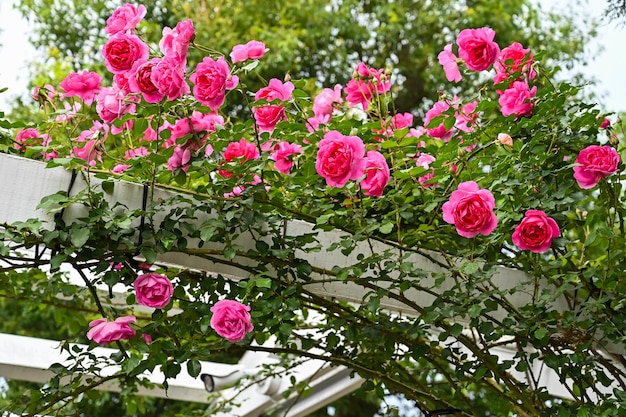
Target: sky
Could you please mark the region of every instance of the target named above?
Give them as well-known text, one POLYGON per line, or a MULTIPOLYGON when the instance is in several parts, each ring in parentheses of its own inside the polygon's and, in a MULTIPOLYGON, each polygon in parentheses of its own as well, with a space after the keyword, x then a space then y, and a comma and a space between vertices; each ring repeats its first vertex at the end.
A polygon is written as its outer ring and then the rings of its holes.
MULTIPOLYGON (((623 80, 626 66, 626 55, 623 51, 626 38, 626 24, 621 26, 615 22, 603 21, 599 29, 599 34, 594 44, 588 47, 595 59, 589 62, 588 66, 582 69, 584 73, 591 75, 600 82, 592 89, 601 96, 601 103, 604 112, 626 111, 626 84, 623 80), (601 51, 593 51, 598 49, 600 44, 605 48, 601 51)), ((29 93, 27 88, 29 79, 27 60, 35 54, 34 48, 28 43, 28 34, 30 30, 30 26, 13 7, 18 0, 0 0, 0 89, 4 87, 10 88, 7 92, 0 94, 0 111, 7 111, 15 96, 25 96, 29 93)), ((605 9, 606 0, 588 0, 588 15, 600 16, 605 9)), ((545 7, 569 7, 570 0, 537 0, 545 7)))

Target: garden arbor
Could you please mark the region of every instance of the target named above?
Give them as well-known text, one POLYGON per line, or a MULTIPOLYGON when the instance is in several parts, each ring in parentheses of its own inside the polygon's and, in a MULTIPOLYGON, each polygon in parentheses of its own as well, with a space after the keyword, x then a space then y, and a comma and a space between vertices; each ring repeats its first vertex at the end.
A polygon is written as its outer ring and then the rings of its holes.
POLYGON ((306 81, 272 78, 256 92, 245 86, 268 49, 257 39, 237 46, 228 56, 195 44, 193 21, 185 20, 163 30, 158 48, 136 35, 146 7, 125 4, 108 19, 103 57, 113 85, 105 86, 102 75, 87 70, 69 74, 58 87, 40 87, 36 96, 46 120, 35 127, 2 119, 0 127, 17 129, 2 147, 12 154, 1 157, 0 246, 0 295, 44 311, 49 306, 61 340, 41 325, 32 329, 31 339, 3 334, 2 372, 46 383, 10 404, 12 414, 33 415, 79 415, 98 389, 119 391, 129 415, 147 406, 132 393, 202 401, 204 414, 256 416, 261 414, 302 415, 361 386, 382 400, 389 392, 402 394, 425 415, 610 416, 622 414, 626 390, 624 362, 626 233, 620 137, 594 106, 579 102, 575 85, 551 83, 551 70, 541 65, 540 57, 518 43, 498 46, 493 28, 464 29, 437 57, 450 83, 466 77, 478 84, 478 96, 467 98, 442 93, 416 129, 412 114, 394 112, 393 71, 358 63, 347 85, 325 88, 315 98, 305 91, 306 81), (220 112, 227 99, 250 110, 244 118, 220 112), (190 47, 206 55, 200 62, 187 61, 190 47), (15 353, 34 351, 48 349, 35 360, 15 353), (49 353, 58 342, 61 352, 49 353))
MULTIPOLYGON (((285 416, 303 416, 358 388, 363 380, 346 366, 334 366, 322 359, 302 360, 293 356, 285 362, 268 352, 276 341, 271 340, 262 346, 267 351, 247 352, 236 365, 202 361, 199 375, 193 377, 184 372, 167 381, 167 388, 163 388, 164 374, 158 370, 137 376, 151 385, 139 389, 138 394, 186 401, 210 403, 219 401, 214 394, 210 396, 206 392, 216 392, 221 400, 236 398, 236 406, 223 414, 250 417, 258 416, 270 409, 283 411, 285 416), (305 396, 295 394, 283 396, 296 383, 306 383, 309 390, 305 396), (280 365, 285 375, 264 376, 273 365, 280 365)), ((0 207, 0 221, 7 225, 19 224, 31 218, 41 219, 43 228, 54 228, 54 215, 37 208, 41 199, 65 190, 69 195, 89 187, 100 188, 102 181, 91 174, 75 173, 60 168, 46 169, 45 163, 1 154, 0 175, 5 178, 14 177, 14 181, 4 183, 2 191, 6 198, 0 207)), ((61 342, 0 333, 0 374, 6 378, 44 383, 54 376, 53 368, 64 362, 66 354, 61 351, 61 342)), ((234 281, 249 278, 243 269, 222 258, 205 259, 188 253, 164 253, 155 264, 201 272, 209 277, 225 273, 234 281)), ((175 192, 154 188, 145 197, 143 185, 126 182, 117 182, 108 197, 111 205, 119 204, 127 210, 135 210, 158 201, 171 201, 175 192)), ((572 400, 572 381, 561 381, 558 375, 538 358, 527 371, 513 374, 516 379, 535 388, 544 388, 552 395, 572 400)), ((345 282, 324 282, 322 273, 321 280, 310 286, 313 293, 321 297, 358 304, 367 298, 367 289, 345 282)), ((393 293, 381 300, 381 308, 395 315, 414 317, 418 315, 410 304, 426 305, 434 302, 432 294, 415 292, 408 299, 411 303, 403 303, 393 297, 393 293)), ((300 254, 317 271, 331 271, 336 265, 348 265, 355 261, 354 256, 322 250, 313 254, 300 254)), ((16 250, 23 258, 10 257, 4 263, 4 268, 23 263, 25 268, 34 266, 47 269, 45 265, 50 259, 44 247, 16 250)), ((311 223, 294 221, 285 223, 284 235, 316 234, 323 246, 328 247, 339 239, 338 232, 316 231, 311 223)), ((513 288, 517 283, 532 279, 524 272, 501 267, 491 280, 494 285, 513 288)), ((518 347, 504 341, 488 351, 500 362, 516 360, 518 347)), ((74 345, 79 352, 88 352, 105 361, 120 353, 114 349, 74 345)), ((126 294, 117 292, 109 294, 101 287, 100 296, 110 306, 124 308, 126 294)), ((472 355, 472 351, 452 338, 438 339, 443 329, 437 329, 429 335, 433 341, 440 339, 443 345, 456 345, 461 354, 472 355)), ((623 367, 611 358, 625 354, 620 346, 611 346, 599 351, 614 367, 623 367)), ((417 262, 425 271, 434 272, 439 268, 429 257, 439 257, 435 252, 425 257, 416 254, 417 262)), ((76 205, 67 207, 63 214, 67 223, 82 215, 83 207, 76 205)), ((98 370, 98 377, 105 378, 120 372, 120 366, 112 364, 98 370)), ((85 289, 80 276, 70 268, 65 270, 71 283, 85 289)), ((114 379, 96 387, 100 390, 121 391, 118 381, 114 379)), ((460 319, 465 337, 479 339, 483 337, 460 319)), ((382 244, 374 248, 361 247, 355 252, 394 250, 382 244)), ((529 302, 527 294, 519 294, 514 301, 518 307, 529 302)), ((608 395, 626 381, 621 379, 601 392, 608 395)), ((567 299, 557 299, 554 308, 568 310, 567 299)), ((151 314, 151 309, 136 304, 132 310, 151 314)), ((82 377, 88 382, 95 376, 86 371, 82 377)), ((242 237, 242 242, 253 243, 250 237, 242 237)), ((174 316, 181 312, 174 309, 169 312, 174 316)), ((323 352, 312 352, 324 358, 323 352)), ((69 360, 64 366, 72 367, 69 360)), ((590 396, 597 395, 589 389, 590 396)))

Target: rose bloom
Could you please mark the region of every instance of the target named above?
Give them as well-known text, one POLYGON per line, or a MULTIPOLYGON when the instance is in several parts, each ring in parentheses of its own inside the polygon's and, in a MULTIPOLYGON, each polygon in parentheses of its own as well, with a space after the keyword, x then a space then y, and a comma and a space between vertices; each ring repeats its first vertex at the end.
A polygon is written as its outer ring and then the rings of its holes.
POLYGON ((151 74, 151 80, 161 94, 167 96, 168 100, 172 101, 190 93, 190 90, 189 86, 185 80, 185 64, 176 59, 168 57, 163 57, 153 68, 151 74))
POLYGON ((137 7, 127 3, 115 10, 111 16, 107 19, 105 30, 107 34, 112 35, 121 32, 126 32, 133 31, 146 14, 147 11, 145 6, 141 5, 137 7))
MULTIPOLYGON (((259 151, 254 143, 248 143, 245 138, 241 138, 239 142, 230 142, 224 151, 223 156, 225 163, 235 162, 236 161, 242 164, 247 161, 253 159, 258 159, 260 155, 259 151)), ((232 172, 221 168, 218 172, 221 176, 228 178, 232 177, 232 172)))
POLYGON ((194 111, 190 118, 186 118, 177 120, 172 128, 172 134, 170 139, 176 140, 190 134, 194 134, 197 135, 198 145, 203 145, 207 137, 206 132, 215 132, 216 128, 214 127, 217 125, 224 126, 224 121, 223 117, 216 113, 202 113, 198 111, 194 111))
POLYGON ((477 101, 473 101, 462 106, 461 109, 456 111, 455 114, 456 121, 455 126, 459 131, 468 132, 473 132, 476 121, 478 114, 475 110, 476 110, 478 103, 477 101))
POLYGON ((86 70, 79 73, 69 73, 64 80, 60 83, 60 87, 66 92, 63 95, 64 98, 71 97, 78 97, 83 100, 85 104, 90 105, 93 101, 100 88, 100 86, 102 79, 100 75, 94 72, 86 71, 86 70))
POLYGON ((494 69, 496 70, 496 74, 494 78, 494 84, 498 84, 504 81, 512 74, 518 72, 525 72, 529 80, 535 79, 536 72, 531 69, 533 55, 530 51, 530 49, 524 49, 520 43, 514 42, 513 44, 503 49, 494 64, 494 69))
POLYGON ((354 78, 350 80, 344 89, 346 96, 346 100, 351 107, 361 104, 363 110, 367 110, 372 99, 375 93, 380 95, 388 92, 391 88, 391 84, 383 70, 379 70, 369 67, 361 61, 354 72, 354 78))
POLYGON ((172 29, 168 27, 164 27, 162 33, 162 37, 159 43, 159 47, 164 56, 169 58, 173 58, 182 63, 186 60, 189 46, 195 35, 195 31, 192 20, 184 20, 177 23, 176 27, 172 29))
POLYGON ((581 188, 586 189, 592 188, 597 185, 600 180, 618 171, 618 166, 620 163, 620 157, 617 151, 612 146, 606 146, 592 145, 580 151, 576 159, 574 168, 574 177, 581 188))
POLYGON ((254 327, 251 322, 250 307, 233 300, 220 300, 210 310, 213 314, 210 321, 210 325, 216 332, 220 336, 232 343, 238 342, 244 339, 247 334, 252 331, 254 327))
POLYGON ((117 33, 109 38, 108 42, 103 46, 102 51, 107 69, 114 74, 123 73, 130 71, 134 63, 139 60, 147 60, 149 56, 149 50, 147 45, 136 35, 121 33, 117 33))
POLYGON ((79 158, 83 160, 88 163, 92 167, 96 165, 96 161, 102 161, 101 156, 102 152, 97 149, 98 140, 90 140, 86 141, 82 147, 74 146, 71 153, 73 157, 79 158))
POLYGON ((366 196, 382 196, 384 189, 388 183, 390 178, 390 169, 384 156, 380 152, 371 150, 367 152, 365 159, 365 168, 364 166, 365 178, 360 183, 361 188, 366 196))
POLYGON ((275 146, 270 158, 275 161, 274 166, 276 170, 284 174, 289 174, 294 163, 293 160, 293 156, 300 153, 303 153, 301 145, 294 144, 287 142, 280 142, 275 146))
POLYGON ((164 95, 152 81, 152 76, 153 68, 160 62, 160 58, 154 58, 148 61, 146 60, 138 60, 133 66, 129 74, 128 81, 128 86, 131 92, 143 94, 142 95, 145 101, 149 103, 157 103, 161 101, 164 95))
POLYGON ((498 220, 493 211, 495 207, 495 199, 490 191, 479 188, 478 184, 472 181, 468 181, 459 184, 458 189, 451 193, 450 200, 443 205, 443 220, 456 226, 458 234, 464 237, 471 238, 479 234, 488 235, 497 227, 498 220))
POLYGON ((123 91, 116 87, 108 87, 102 89, 97 96, 96 110, 98 114, 105 123, 110 123, 116 119, 127 113, 135 113, 135 104, 128 101, 123 91))
POLYGON ((273 132, 276 126, 279 122, 287 120, 284 106, 280 105, 263 105, 258 107, 253 108, 253 112, 256 123, 260 132, 273 132))
POLYGON ((487 26, 479 29, 465 29, 460 32, 457 37, 458 53, 460 58, 464 60, 468 68, 475 71, 482 71, 488 69, 496 60, 500 52, 499 46, 493 40, 495 36, 495 31, 487 26))
POLYGON ((553 238, 560 237, 560 231, 556 222, 542 211, 538 210, 527 210, 524 218, 516 228, 512 236, 512 242, 522 250, 529 250, 536 253, 540 253, 549 250, 553 238))
POLYGON ((447 80, 451 82, 459 82, 462 78, 457 62, 457 58, 452 51, 452 44, 448 44, 443 48, 445 49, 438 54, 438 60, 440 64, 443 67, 447 80))
POLYGON ((181 168, 186 173, 189 167, 189 162, 191 158, 191 152, 189 148, 184 148, 177 146, 174 150, 172 156, 168 160, 167 169, 173 172, 181 168))
POLYGON ((25 129, 20 129, 17 133, 15 139, 16 143, 15 145, 15 149, 20 150, 26 147, 35 146, 42 146, 42 136, 37 129, 33 128, 27 128, 25 129))
POLYGON ((334 130, 326 133, 318 145, 318 151, 316 161, 316 172, 325 179, 328 186, 341 188, 350 180, 356 180, 364 175, 365 163, 365 147, 362 140, 356 136, 344 136, 339 132, 334 130))
POLYGON ((342 96, 342 87, 339 83, 332 89, 328 88, 324 88, 315 98, 313 104, 313 110, 315 118, 319 119, 324 116, 332 116, 333 110, 336 103, 340 105, 343 101, 342 96))
POLYGON ((222 56, 216 61, 209 57, 205 57, 202 62, 197 65, 196 70, 189 78, 194 85, 193 92, 194 96, 199 102, 215 111, 221 107, 225 100, 225 94, 226 90, 231 90, 237 86, 238 82, 238 77, 230 75, 230 69, 222 56))
POLYGON ((452 138, 453 134, 452 129, 446 129, 443 122, 439 126, 432 128, 427 127, 431 121, 433 119, 439 116, 444 112, 450 108, 449 104, 443 101, 439 101, 434 104, 432 108, 426 112, 424 120, 424 126, 428 135, 434 138, 438 138, 447 143, 452 138))
POLYGON ((394 130, 398 130, 408 128, 412 125, 413 121, 413 114, 409 113, 399 113, 394 115, 391 119, 390 123, 390 127, 394 130))
POLYGON ((133 285, 135 291, 137 302, 146 306, 159 309, 164 308, 169 302, 173 293, 173 286, 169 278, 163 275, 155 273, 146 273, 137 277, 134 282, 133 285))
MULTIPOLYGON (((284 106, 275 104, 264 104, 253 108, 254 118, 261 132, 273 132, 277 123, 283 120, 287 120, 285 112, 284 106)), ((291 82, 284 83, 274 77, 266 87, 259 89, 255 95, 255 100, 275 101, 274 100, 288 101, 292 99, 292 93, 295 87, 291 82)))
POLYGON ((265 53, 269 50, 264 43, 256 40, 251 40, 245 44, 239 45, 234 46, 230 54, 231 60, 234 63, 245 61, 249 59, 257 60, 262 58, 265 53))
POLYGON ((129 81, 128 77, 130 75, 127 73, 119 73, 114 75, 113 80, 113 85, 126 94, 130 93, 129 81))
POLYGON ((501 111, 504 116, 514 115, 515 117, 530 116, 532 113, 533 104, 531 100, 536 94, 537 88, 535 85, 531 90, 526 81, 514 81, 511 86, 502 93, 498 101, 501 107, 501 111))
POLYGON ((106 344, 121 340, 127 340, 133 337, 136 333, 134 329, 129 325, 136 322, 136 317, 131 315, 129 316, 120 317, 111 323, 105 318, 98 319, 90 322, 89 325, 91 328, 87 334, 87 338, 99 344, 106 344))

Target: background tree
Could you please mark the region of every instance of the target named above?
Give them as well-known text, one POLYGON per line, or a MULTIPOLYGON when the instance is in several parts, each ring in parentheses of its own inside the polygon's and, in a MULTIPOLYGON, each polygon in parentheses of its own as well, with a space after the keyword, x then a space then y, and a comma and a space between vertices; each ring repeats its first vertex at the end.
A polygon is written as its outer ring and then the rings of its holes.
MULTIPOLYGON (((395 106, 399 112, 413 111, 417 117, 437 99, 437 93, 446 83, 444 73, 437 67, 437 54, 446 44, 454 42, 455 36, 462 28, 489 26, 496 30, 498 43, 504 46, 516 41, 538 53, 545 52, 548 64, 569 68, 586 61, 585 46, 594 35, 594 23, 588 20, 579 2, 569 4, 568 10, 548 11, 539 3, 528 0, 443 0, 439 1, 391 0, 339 0, 335 1, 283 0, 176 0, 172 1, 154 0, 150 5, 146 19, 154 30, 149 32, 156 47, 162 26, 174 27, 179 20, 193 18, 197 30, 196 44, 207 45, 218 51, 229 51, 234 45, 250 39, 262 40, 271 49, 275 59, 268 63, 262 63, 259 70, 268 79, 274 77, 281 79, 288 74, 295 78, 310 80, 309 91, 339 83, 345 85, 357 63, 362 61, 374 67, 393 69, 393 80, 396 87, 395 106)), ((69 70, 78 71, 89 65, 101 65, 102 34, 106 19, 124 0, 20 0, 20 9, 35 25, 31 40, 45 54, 44 64, 35 68, 34 82, 40 85, 63 78, 69 70)), ((458 92, 474 89, 472 84, 464 81, 458 85, 458 92)), ((248 80, 251 91, 260 88, 263 80, 248 80)), ((202 57, 197 51, 190 59, 190 68, 202 57)))

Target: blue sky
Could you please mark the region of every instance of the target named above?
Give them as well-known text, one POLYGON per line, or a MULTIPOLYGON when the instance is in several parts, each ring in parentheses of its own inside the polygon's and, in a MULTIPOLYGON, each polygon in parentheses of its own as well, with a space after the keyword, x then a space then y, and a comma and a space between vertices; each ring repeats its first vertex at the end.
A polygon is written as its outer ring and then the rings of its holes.
MULTIPOLYGON (((594 44, 587 47, 594 58, 583 71, 595 77, 600 82, 593 88, 597 93, 602 95, 601 104, 605 112, 620 111, 626 111, 626 81, 624 77, 626 65, 626 55, 623 51, 626 38, 626 25, 621 26, 614 22, 603 21, 599 29, 599 35, 594 44), (601 44, 605 48, 597 53, 601 44)), ((0 88, 9 86, 9 91, 0 95, 0 111, 7 110, 10 102, 15 96, 28 94, 27 88, 28 82, 28 70, 26 61, 29 56, 33 56, 34 51, 28 42, 29 25, 13 7, 17 0, 0 0, 0 88)), ((589 15, 600 17, 606 6, 606 0, 587 0, 585 8, 589 15)), ((556 9, 570 7, 573 0, 537 0, 544 7, 552 7, 556 9)))

